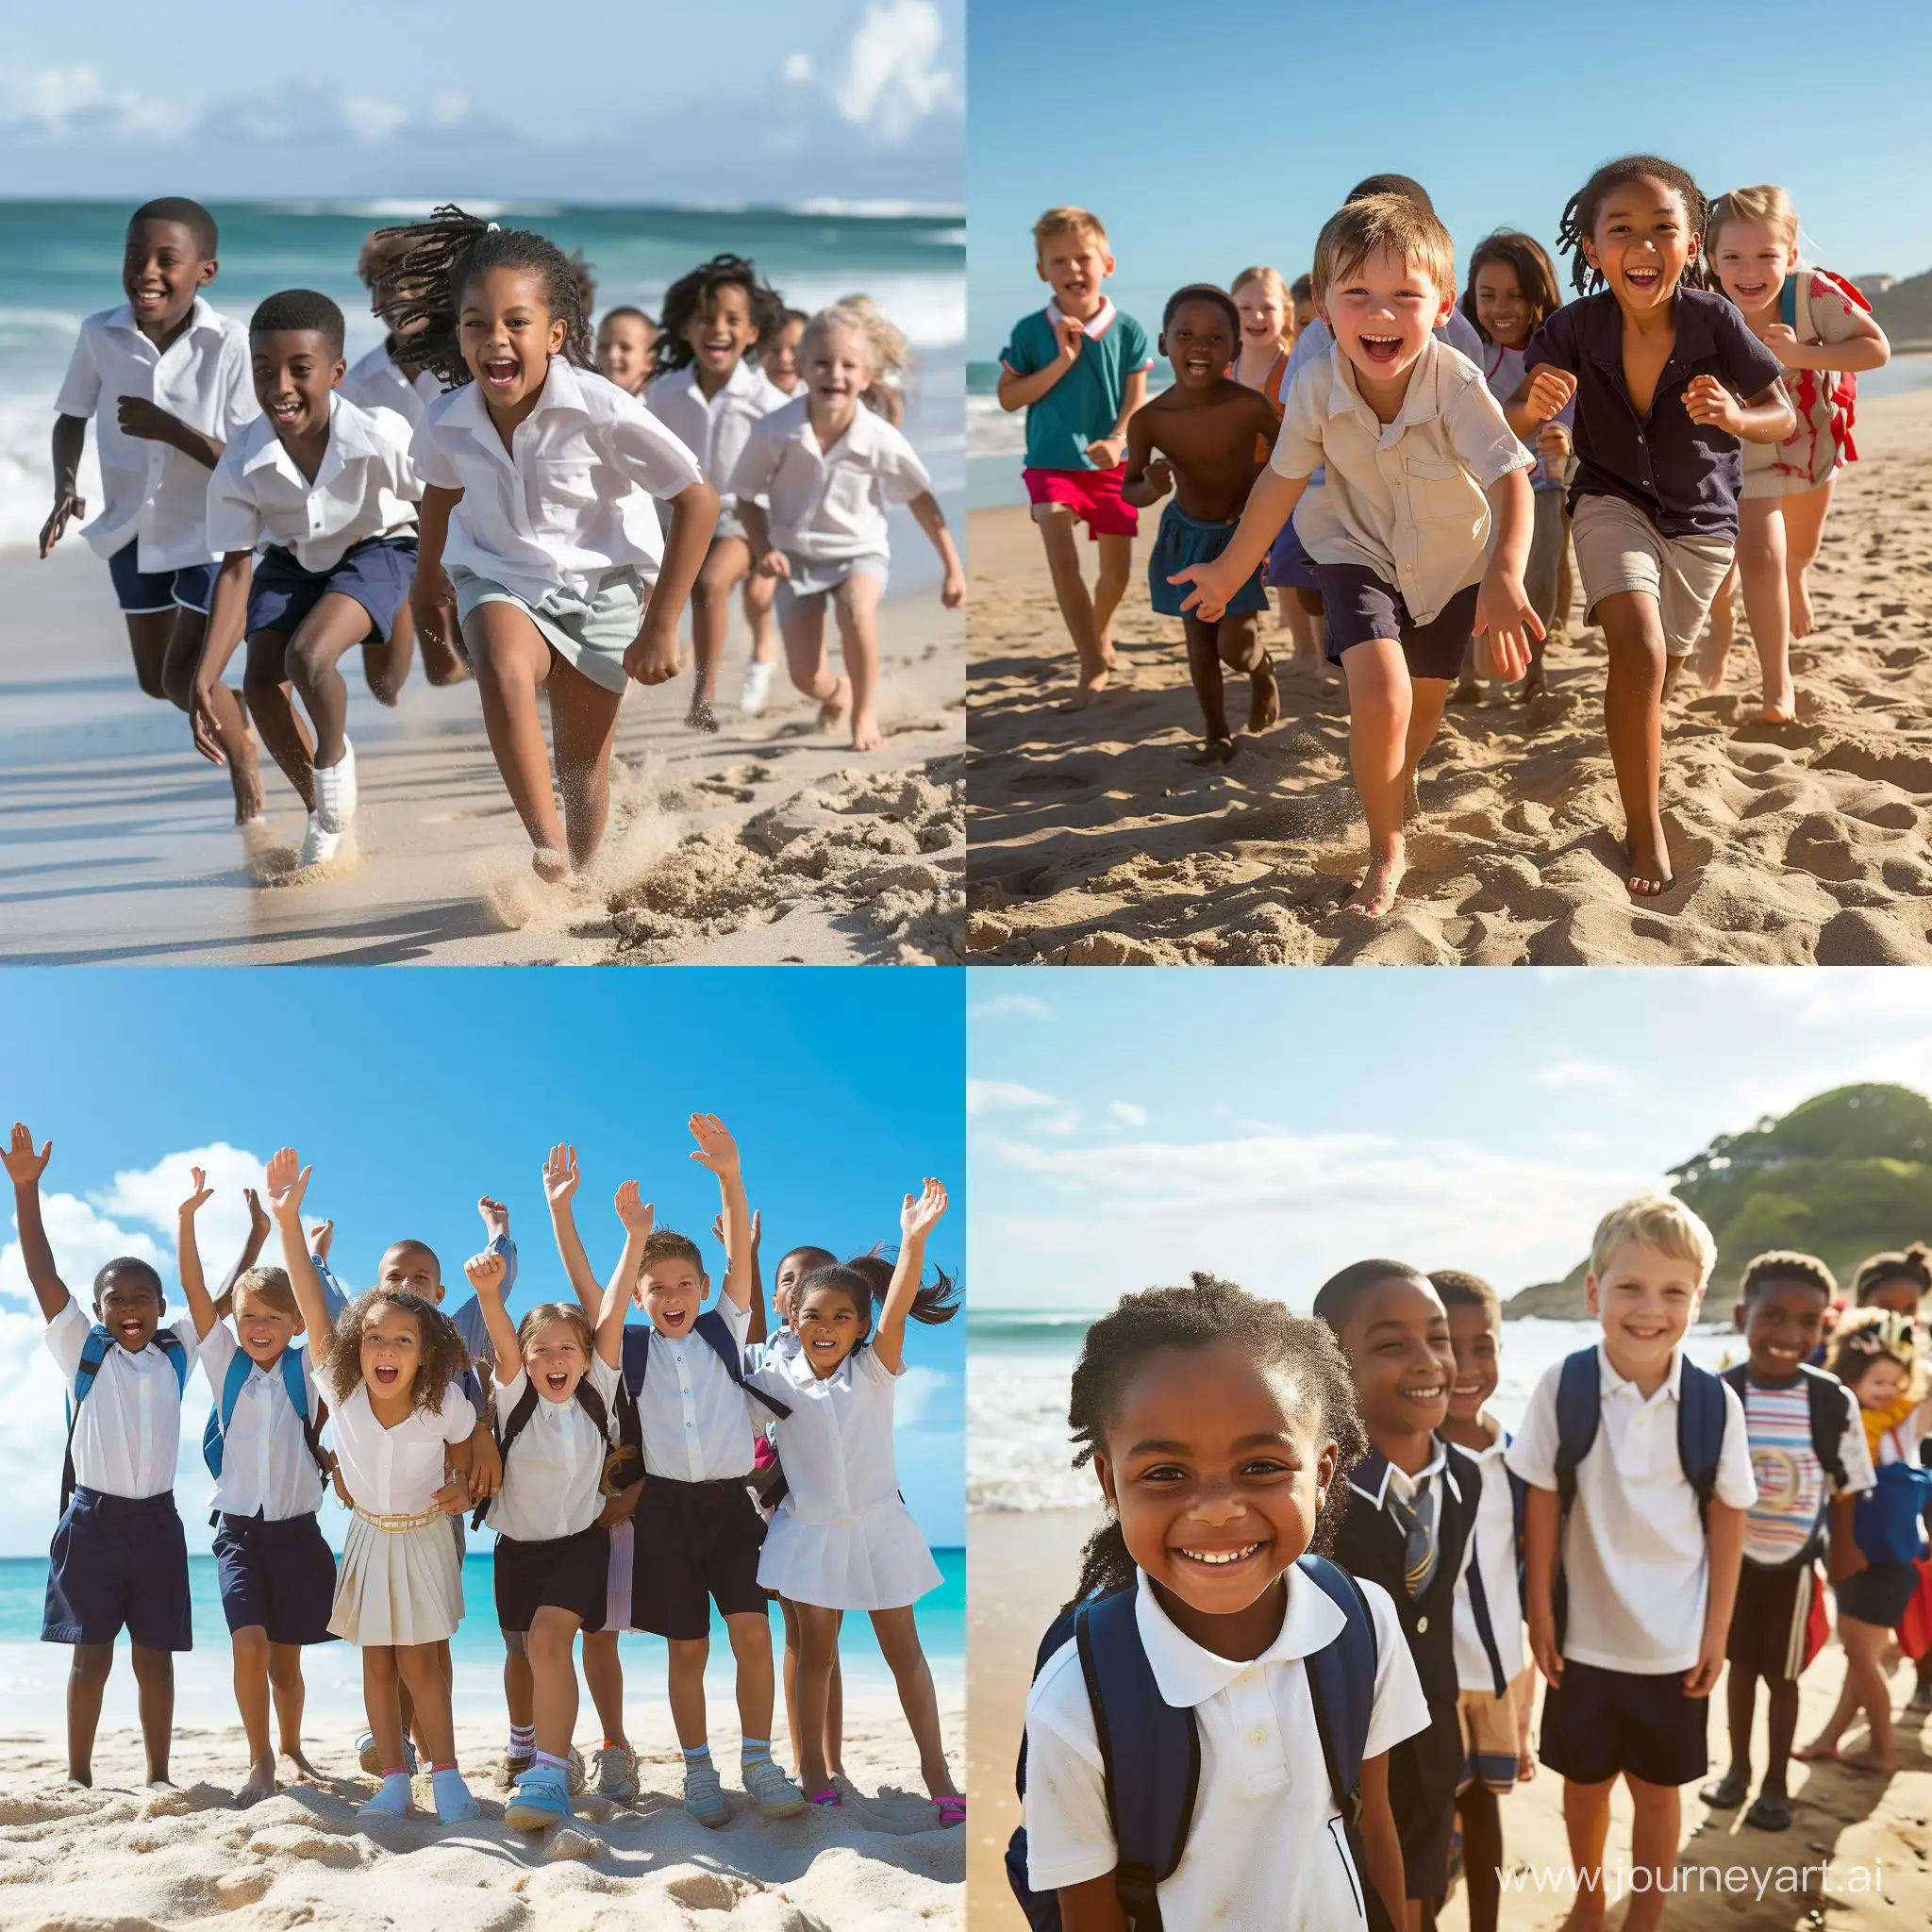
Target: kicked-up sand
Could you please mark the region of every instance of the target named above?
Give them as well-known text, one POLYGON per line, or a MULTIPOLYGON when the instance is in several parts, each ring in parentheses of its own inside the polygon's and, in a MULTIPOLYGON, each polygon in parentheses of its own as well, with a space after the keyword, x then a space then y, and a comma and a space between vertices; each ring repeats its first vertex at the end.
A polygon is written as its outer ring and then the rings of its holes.
MULTIPOLYGON (((1421 818, 1409 827, 1409 872, 1394 912, 1375 920, 1341 909, 1365 869, 1366 841, 1347 768, 1347 708, 1338 673, 1287 667, 1290 635, 1262 619, 1282 680, 1282 720, 1212 770, 1193 765, 1201 732, 1178 623, 1151 614, 1144 574, 1158 509, 1143 522, 1128 594, 1114 631, 1121 662, 1112 690, 1088 711, 1062 710, 1074 659, 1025 509, 981 510, 971 518, 968 948, 975 963, 1932 963, 1932 391, 1861 400, 1856 437, 1862 459, 1844 472, 1811 581, 1817 628, 1792 650, 1800 707, 1793 724, 1760 724, 1757 662, 1741 610, 1724 687, 1706 697, 1689 677, 1665 709, 1662 802, 1676 881, 1659 899, 1634 902, 1625 891, 1621 813, 1602 723, 1605 643, 1573 602, 1570 634, 1551 643, 1549 693, 1533 704, 1452 708, 1420 772, 1421 818)), ((1246 713, 1245 679, 1229 677, 1230 722, 1246 713)))

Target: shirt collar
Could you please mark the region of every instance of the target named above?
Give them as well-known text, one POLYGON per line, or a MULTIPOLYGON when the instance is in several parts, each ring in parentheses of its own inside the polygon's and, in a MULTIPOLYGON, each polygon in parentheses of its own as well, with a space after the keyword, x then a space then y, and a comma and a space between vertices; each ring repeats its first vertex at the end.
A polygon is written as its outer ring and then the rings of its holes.
MULTIPOLYGON (((178 341, 190 334, 213 328, 218 334, 222 324, 205 299, 198 295, 193 300, 186 325, 178 341)), ((105 326, 137 334, 141 332, 131 303, 124 302, 120 308, 108 314, 105 326)))
MULTIPOLYGON (((1098 340, 1107 333, 1115 321, 1117 312, 1110 299, 1103 296, 1101 307, 1095 315, 1080 324, 1085 335, 1091 340, 1098 340)), ((1065 317, 1057 298, 1049 299, 1044 312, 1050 325, 1057 330, 1059 324, 1065 317)))
POLYGON ((1354 367, 1337 341, 1332 341, 1329 352, 1332 373, 1329 406, 1330 417, 1357 411, 1375 425, 1380 438, 1390 441, 1408 426, 1434 419, 1441 413, 1437 375, 1440 365, 1441 336, 1431 333, 1411 370, 1400 412, 1392 422, 1384 425, 1357 391, 1354 367))
POLYGON ((1144 1572, 1137 1572, 1136 1622, 1162 1701, 1176 1708, 1191 1708, 1207 1701, 1247 1672, 1268 1664, 1296 1662, 1327 1645, 1344 1625, 1341 1608, 1295 1566, 1287 1572, 1287 1600, 1280 1630, 1259 1657, 1247 1661, 1223 1657, 1200 1646, 1177 1628, 1161 1607, 1144 1572))
POLYGON ((335 391, 330 393, 329 434, 314 483, 303 475, 266 415, 258 418, 250 429, 262 440, 242 463, 243 474, 266 467, 276 468, 306 490, 319 486, 325 476, 339 472, 349 460, 380 454, 368 415, 335 391))
POLYGON ((883 425, 883 418, 862 400, 857 403, 853 419, 846 430, 827 451, 819 444, 815 429, 811 425, 808 400, 803 409, 805 435, 823 460, 830 461, 846 453, 861 458, 875 454, 880 444, 879 431, 883 425))
MULTIPOLYGON (((1657 1399, 1656 1395, 1646 1399, 1637 1391, 1635 1383, 1619 1373, 1611 1363, 1606 1346, 1600 1341, 1598 1345, 1601 1393, 1607 1397, 1626 1389, 1632 1390, 1633 1399, 1641 1406, 1657 1399)), ((1667 1392, 1674 1401, 1679 1398, 1683 1353, 1680 1345, 1674 1349, 1666 1380, 1657 1394, 1667 1392)))
POLYGON ((1393 1483, 1406 1501, 1440 1473, 1456 1488, 1447 1469, 1448 1448, 1442 1438, 1432 1434, 1432 1457, 1424 1469, 1411 1476, 1395 1469, 1379 1451, 1371 1451, 1349 1475, 1349 1487, 1378 1509, 1383 1508, 1388 1491, 1393 1483))
MULTIPOLYGON (((544 386, 527 422, 550 411, 570 411, 588 416, 585 389, 577 371, 561 356, 551 356, 544 386)), ((473 380, 460 386, 442 421, 463 428, 508 457, 494 425, 490 419, 479 384, 473 380)))
MULTIPOLYGON (((1667 365, 1687 363, 1715 352, 1715 304, 1724 299, 1680 286, 1673 299, 1673 321, 1676 336, 1667 365)), ((1623 365, 1623 318, 1614 295, 1606 290, 1574 305, 1579 309, 1578 325, 1584 347, 1591 359, 1621 374, 1623 365)))

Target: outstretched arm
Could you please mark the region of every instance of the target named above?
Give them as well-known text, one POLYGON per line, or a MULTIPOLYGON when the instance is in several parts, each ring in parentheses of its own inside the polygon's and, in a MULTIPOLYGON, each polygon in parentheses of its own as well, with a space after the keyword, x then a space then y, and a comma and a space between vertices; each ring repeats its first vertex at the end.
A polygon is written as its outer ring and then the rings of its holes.
MULTIPOLYGON (((762 1344, 768 1338, 768 1326, 759 1257, 761 1231, 761 1217, 759 1209, 751 1211, 749 1238, 749 1262, 752 1288, 751 1321, 747 1333, 747 1343, 762 1344)), ((724 1217, 721 1211, 712 1224, 713 1239, 725 1247, 724 1217)))
POLYGON ((873 1341, 874 1356, 886 1369, 896 1375, 903 1364, 903 1347, 906 1324, 922 1278, 926 1240, 948 1208, 946 1190, 937 1179, 927 1176, 919 1196, 904 1195, 901 1217, 902 1238, 899 1254, 873 1341))
POLYGON ((966 599, 966 581, 960 558, 936 495, 927 490, 910 499, 907 508, 938 554, 942 566, 941 604, 947 609, 958 609, 966 599))
POLYGON ((691 1158, 715 1174, 720 1183, 727 1267, 722 1292, 739 1309, 749 1309, 752 1291, 749 1247, 749 1212, 737 1143, 716 1115, 694 1113, 687 1124, 698 1144, 691 1158))
POLYGON ((33 1291, 44 1319, 51 1321, 64 1309, 73 1297, 58 1275, 43 1226, 38 1184, 51 1158, 51 1139, 36 1152, 31 1133, 23 1123, 13 1125, 10 1141, 2 1158, 8 1174, 14 1184, 16 1217, 23 1257, 33 1291))
POLYGON ((219 1318, 207 1288, 194 1229, 194 1216, 212 1195, 201 1168, 191 1169, 192 1188, 190 1197, 181 1204, 178 1212, 177 1245, 177 1270, 191 1316, 194 1322, 197 1340, 205 1340, 219 1318))
POLYGON ((508 1318, 502 1296, 508 1263, 500 1253, 487 1251, 472 1257, 465 1264, 465 1274, 475 1293, 492 1344, 494 1377, 499 1384, 508 1385, 521 1372, 522 1362, 515 1327, 508 1318))
POLYGON ((654 1208, 641 1200, 638 1182, 629 1179, 618 1189, 613 1205, 626 1235, 617 1266, 603 1292, 602 1307, 595 1323, 595 1345, 598 1356, 608 1367, 620 1365, 625 1317, 637 1281, 645 1243, 654 1226, 654 1208))
POLYGON ((572 1288, 593 1328, 602 1319, 602 1294, 575 1222, 572 1199, 580 1179, 575 1146, 558 1142, 544 1162, 543 1178, 557 1248, 572 1288))
POLYGON ((313 1352, 310 1359, 319 1360, 334 1346, 335 1324, 323 1286, 312 1261, 303 1230, 302 1207, 312 1170, 301 1167, 295 1149, 284 1146, 271 1157, 265 1175, 271 1214, 279 1234, 285 1265, 313 1352))
POLYGON ((243 1191, 250 1213, 250 1227, 240 1255, 225 1277, 212 1304, 216 1319, 225 1319, 232 1313, 234 1287, 241 1274, 256 1265, 271 1227, 269 1217, 261 1205, 258 1190, 245 1187, 243 1191))

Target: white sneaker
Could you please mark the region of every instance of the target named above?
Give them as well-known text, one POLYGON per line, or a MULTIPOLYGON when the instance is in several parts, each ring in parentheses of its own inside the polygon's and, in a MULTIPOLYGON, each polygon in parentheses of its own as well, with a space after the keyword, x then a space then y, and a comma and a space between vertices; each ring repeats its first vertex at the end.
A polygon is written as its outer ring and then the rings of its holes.
POLYGON ((315 817, 325 831, 335 834, 344 832, 355 816, 358 801, 355 756, 353 746, 345 739, 342 758, 331 767, 313 767, 316 804, 315 817))
POLYGON ((757 716, 761 713, 769 698, 774 669, 773 664, 753 660, 746 665, 741 688, 741 709, 745 716, 757 716))
POLYGON ((308 815, 305 836, 297 860, 298 869, 324 864, 333 859, 341 843, 341 832, 324 829, 319 810, 308 815))

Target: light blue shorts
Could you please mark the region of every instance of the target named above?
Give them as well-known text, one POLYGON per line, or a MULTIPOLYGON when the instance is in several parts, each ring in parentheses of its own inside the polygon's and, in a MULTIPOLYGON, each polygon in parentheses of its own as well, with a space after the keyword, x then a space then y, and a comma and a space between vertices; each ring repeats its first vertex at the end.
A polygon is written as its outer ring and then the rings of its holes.
POLYGON ((821 608, 824 598, 842 585, 852 575, 863 573, 876 579, 883 598, 889 582, 889 557, 882 552, 835 559, 812 559, 787 552, 791 575, 777 580, 775 608, 781 624, 809 608, 821 608))

